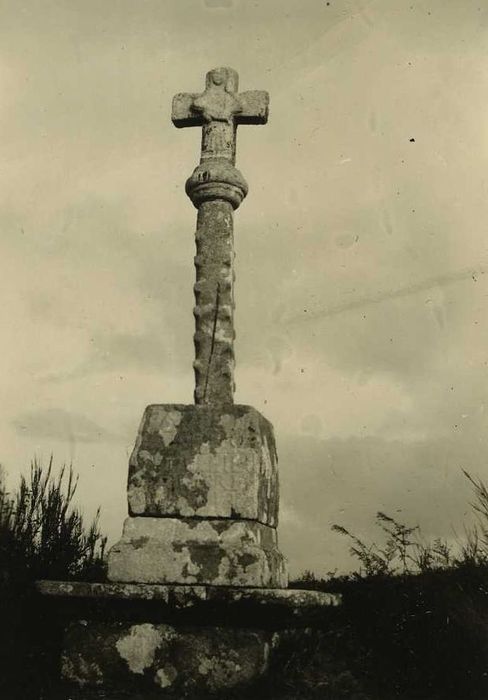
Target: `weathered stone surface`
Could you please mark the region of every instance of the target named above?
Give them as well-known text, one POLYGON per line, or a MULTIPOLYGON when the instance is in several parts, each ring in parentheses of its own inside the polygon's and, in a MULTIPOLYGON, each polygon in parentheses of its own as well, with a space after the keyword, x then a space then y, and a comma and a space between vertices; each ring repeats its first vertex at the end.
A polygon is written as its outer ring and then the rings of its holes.
POLYGON ((83 688, 88 694, 91 688, 103 688, 109 698, 110 691, 145 692, 152 697, 181 697, 191 691, 214 693, 248 683, 261 675, 266 670, 274 635, 269 632, 219 627, 186 629, 160 623, 124 623, 82 620, 70 624, 65 634, 62 661, 62 677, 75 687, 83 688))
POLYGON ((123 700, 152 700, 161 697, 190 697, 197 700, 217 692, 221 698, 235 686, 253 681, 264 671, 268 662, 290 630, 308 629, 312 626, 327 627, 340 601, 340 597, 315 591, 227 587, 40 581, 36 584, 40 593, 51 599, 56 610, 68 621, 63 640, 62 674, 69 687, 66 697, 79 700, 123 700))
POLYGON ((238 208, 248 191, 247 183, 235 166, 237 124, 265 124, 268 117, 269 94, 263 91, 238 92, 238 76, 235 70, 223 66, 207 72, 205 92, 198 94, 180 93, 173 98, 172 120, 176 127, 202 126, 201 158, 200 163, 186 182, 186 191, 198 211, 196 239, 197 253, 195 260, 197 271, 195 317, 196 321, 195 344, 196 355, 194 364, 196 381, 195 400, 197 404, 225 405, 233 402, 234 384, 234 360, 233 287, 234 283, 233 260, 233 210, 238 208))
MULTIPOLYGON (((248 191, 248 184, 239 170, 227 160, 220 158, 214 158, 204 161, 198 165, 185 183, 185 191, 191 199, 195 207, 199 209, 201 205, 219 200, 221 205, 227 204, 231 206, 229 213, 238 208, 248 191)), ((201 223, 197 225, 197 231, 203 234, 207 233, 210 239, 212 232, 212 228, 202 231, 201 223)), ((232 225, 232 219, 229 223, 232 225)), ((230 231, 232 235, 232 226, 230 231)))
POLYGON ((188 93, 178 93, 173 99, 172 120, 176 127, 202 126, 202 149, 201 158, 202 162, 208 159, 221 158, 234 163, 236 151, 236 128, 238 124, 265 124, 268 118, 269 96, 267 92, 254 90, 238 94, 238 73, 231 68, 221 67, 210 70, 206 76, 206 89, 202 94, 188 93))
POLYGON ((277 546, 276 529, 251 521, 211 520, 164 518, 130 518, 125 521, 122 539, 111 549, 108 558, 108 579, 117 582, 200 584, 269 587, 287 587, 287 578, 285 561, 277 546))
POLYGON ((116 700, 146 700, 162 697, 190 697, 198 700, 214 693, 225 697, 225 691, 254 680, 264 671, 268 662, 290 630, 307 629, 311 626, 326 626, 340 603, 340 597, 316 591, 205 586, 182 586, 112 583, 90 583, 75 581, 41 581, 36 584, 40 593, 52 600, 53 606, 67 622, 63 642, 62 674, 69 687, 67 697, 79 700, 97 699, 116 700))
POLYGON ((128 492, 129 513, 133 515, 162 516, 244 518, 275 526, 278 519, 278 478, 276 450, 272 426, 259 412, 249 406, 231 405, 222 407, 169 404, 148 406, 144 414, 129 465, 128 492))
POLYGON ((239 606, 244 602, 251 603, 260 609, 271 608, 275 611, 286 611, 294 618, 311 611, 315 613, 320 609, 324 610, 340 606, 341 595, 305 589, 226 587, 206 585, 170 585, 110 582, 56 581, 37 581, 36 587, 41 594, 55 598, 131 601, 141 600, 157 603, 158 607, 187 610, 193 607, 210 606, 213 611, 216 603, 221 604, 229 611, 234 605, 239 606))
MULTIPOLYGON (((193 364, 195 375, 195 385, 194 400, 197 405, 223 405, 232 404, 235 389, 234 382, 234 339, 235 335, 233 318, 234 310, 234 274, 232 269, 234 256, 233 231, 233 215, 231 203, 219 199, 202 202, 198 212, 195 238, 196 246, 195 266, 196 270, 196 282, 194 286, 195 302, 194 312, 195 320, 194 344, 195 348, 195 360, 193 364)), ((215 187, 215 181, 205 181, 205 187, 215 187)), ((205 169, 203 174, 210 174, 210 170, 205 169)), ((229 185, 231 189, 235 189, 233 185, 229 185)))

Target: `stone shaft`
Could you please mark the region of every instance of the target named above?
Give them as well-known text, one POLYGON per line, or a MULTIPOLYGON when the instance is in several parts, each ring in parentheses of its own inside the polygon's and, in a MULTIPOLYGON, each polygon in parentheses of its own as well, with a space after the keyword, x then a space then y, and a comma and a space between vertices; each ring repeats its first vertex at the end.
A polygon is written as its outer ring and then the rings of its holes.
POLYGON ((233 402, 234 384, 234 326, 233 322, 234 304, 234 276, 232 264, 234 256, 233 241, 233 215, 232 206, 227 202, 221 200, 205 201, 199 207, 197 220, 195 265, 196 269, 195 298, 195 360, 194 364, 195 376, 195 404, 224 404, 233 402))

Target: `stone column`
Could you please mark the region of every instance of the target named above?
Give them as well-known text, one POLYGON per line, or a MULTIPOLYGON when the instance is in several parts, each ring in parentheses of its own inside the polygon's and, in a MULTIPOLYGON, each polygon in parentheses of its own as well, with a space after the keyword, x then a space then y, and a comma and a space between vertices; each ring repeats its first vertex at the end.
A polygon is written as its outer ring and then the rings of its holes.
POLYGON ((233 262, 234 255, 233 238, 233 211, 231 203, 217 199, 202 202, 198 211, 196 238, 196 247, 197 253, 195 257, 196 279, 194 290, 196 303, 194 309, 196 328, 194 338, 196 358, 194 362, 195 378, 195 404, 233 403, 234 390, 234 356, 233 343, 235 334, 233 323, 234 301, 233 287, 234 283, 233 262))
POLYGON ((196 331, 194 336, 195 354, 194 368, 196 381, 194 398, 196 404, 223 405, 232 403, 235 389, 234 376, 234 298, 233 289, 235 277, 234 269, 233 212, 240 204, 248 191, 247 184, 239 171, 224 158, 204 158, 202 153, 202 160, 186 183, 186 191, 198 211, 197 219, 195 264, 197 280, 194 286, 196 331))

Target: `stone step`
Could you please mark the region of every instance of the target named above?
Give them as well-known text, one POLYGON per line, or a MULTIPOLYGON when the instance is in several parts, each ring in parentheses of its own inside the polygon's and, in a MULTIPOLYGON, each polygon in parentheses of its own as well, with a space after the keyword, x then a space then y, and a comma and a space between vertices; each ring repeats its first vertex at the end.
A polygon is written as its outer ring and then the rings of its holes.
POLYGON ((199 584, 230 586, 271 587, 287 587, 287 576, 285 560, 278 548, 276 529, 254 521, 218 519, 199 519, 130 517, 125 520, 122 538, 110 551, 108 558, 108 577, 110 581, 120 582, 199 584))

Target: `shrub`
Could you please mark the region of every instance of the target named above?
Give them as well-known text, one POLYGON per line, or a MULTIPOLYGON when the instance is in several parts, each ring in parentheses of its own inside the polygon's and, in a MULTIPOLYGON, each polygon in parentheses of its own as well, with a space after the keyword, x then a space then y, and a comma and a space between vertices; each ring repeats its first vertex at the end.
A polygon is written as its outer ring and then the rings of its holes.
POLYGON ((332 529, 350 540, 350 553, 360 562, 358 570, 346 576, 331 575, 320 581, 309 572, 292 585, 342 593, 344 602, 332 645, 337 655, 369 695, 377 700, 459 700, 479 700, 488 696, 488 534, 488 490, 480 479, 475 479, 465 472, 474 493, 472 507, 477 516, 477 524, 465 530, 465 537, 456 551, 440 538, 426 543, 418 526, 403 524, 383 512, 377 513, 375 521, 384 534, 382 543, 366 542, 339 524, 332 529))
POLYGON ((0 631, 0 696, 8 698, 36 699, 44 697, 42 688, 48 688, 58 672, 56 661, 59 650, 59 622, 45 603, 35 592, 34 582, 40 578, 104 580, 104 556, 106 541, 99 529, 99 512, 87 528, 79 510, 73 503, 78 481, 71 467, 62 467, 57 477, 53 472, 53 458, 45 469, 37 459, 32 462, 28 478, 22 476, 17 490, 12 494, 8 494, 3 479, 0 483, 0 597, 2 612, 0 631))
POLYGON ((63 579, 82 579, 92 580, 103 577, 104 555, 106 540, 99 531, 99 511, 87 529, 79 509, 73 506, 78 480, 71 468, 62 467, 57 478, 53 474, 53 462, 52 457, 46 470, 36 459, 31 465, 29 479, 22 475, 17 492, 10 497, 4 486, 0 487, 0 569, 4 576, 15 581, 33 581, 40 578, 63 579))

